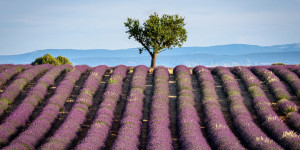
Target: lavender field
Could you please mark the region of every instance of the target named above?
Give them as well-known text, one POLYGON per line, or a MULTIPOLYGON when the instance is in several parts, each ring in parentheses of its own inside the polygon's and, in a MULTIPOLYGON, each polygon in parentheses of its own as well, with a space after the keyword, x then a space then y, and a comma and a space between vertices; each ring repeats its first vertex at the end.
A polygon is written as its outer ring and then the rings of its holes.
POLYGON ((50 65, 23 65, 1 64, 0 69, 0 149, 6 150, 17 149, 40 149, 44 150, 57 149, 92 150, 96 149, 131 150, 141 149, 156 150, 183 149, 192 150, 229 149, 233 150, 252 149, 300 149, 300 116, 299 112, 300 104, 300 65, 216 67, 198 66, 191 68, 181 65, 171 68, 161 66, 151 69, 143 65, 133 66, 120 65, 113 67, 102 65, 91 67, 84 65, 73 66, 69 65, 54 66, 50 65))

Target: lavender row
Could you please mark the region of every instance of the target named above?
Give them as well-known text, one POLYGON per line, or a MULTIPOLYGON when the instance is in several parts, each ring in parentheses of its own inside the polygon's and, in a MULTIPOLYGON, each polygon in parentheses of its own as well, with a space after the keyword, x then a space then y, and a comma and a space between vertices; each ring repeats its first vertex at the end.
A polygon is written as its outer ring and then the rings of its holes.
POLYGON ((83 140, 76 148, 77 150, 86 149, 92 149, 90 150, 104 148, 105 144, 105 142, 109 134, 110 129, 112 126, 115 111, 117 103, 119 100, 122 93, 122 87, 124 78, 125 79, 127 71, 128 71, 128 67, 123 65, 118 65, 114 70, 109 80, 106 88, 105 91, 102 96, 103 101, 100 105, 99 109, 97 111, 94 119, 93 122, 90 127, 87 134, 83 140))
POLYGON ((1 64, 0 67, 0 71, 2 71, 6 69, 10 68, 14 66, 13 64, 1 64))
MULTIPOLYGON (((253 105, 255 109, 258 119, 261 124, 261 125, 268 135, 282 146, 287 149, 299 149, 300 140, 299 135, 298 135, 288 128, 285 124, 279 117, 272 107, 270 101, 266 96, 263 90, 260 86, 256 86, 254 85, 252 86, 247 86, 247 89, 253 99, 253 105)), ((236 67, 232 70, 239 76, 240 76, 243 81, 252 79, 251 80, 254 82, 258 82, 258 80, 256 76, 248 69, 244 67, 236 67)))
MULTIPOLYGON (((274 73, 270 71, 263 67, 253 67, 252 70, 253 71, 265 81, 270 89, 274 89, 272 92, 278 101, 278 105, 279 111, 285 115, 287 120, 288 125, 293 129, 299 133, 300 133, 300 116, 298 112, 298 106, 293 102, 288 99, 291 97, 285 96, 289 95, 288 90, 287 92, 286 88, 277 76, 273 74, 274 73), (282 95, 286 95, 283 97, 282 95)), ((298 81, 294 82, 293 81, 297 80, 297 77, 292 74, 289 75, 289 81, 286 82, 292 82, 298 84, 297 83, 297 82, 298 81)), ((287 73, 289 72, 283 69, 279 70, 275 69, 271 69, 278 73, 281 72, 287 73)), ((296 86, 300 86, 298 85, 296 85, 296 86)), ((283 75, 286 76, 288 75, 283 75)))
POLYGON ((204 121, 206 129, 207 129, 208 137, 212 144, 214 150, 215 149, 235 149, 239 150, 241 149, 245 149, 240 143, 240 142, 230 129, 225 120, 223 113, 222 113, 215 87, 215 82, 211 73, 208 68, 207 68, 203 66, 198 66, 194 68, 194 72, 197 76, 201 88, 202 96, 202 104, 204 116, 204 121))
POLYGON ((298 75, 299 78, 300 76, 300 65, 285 65, 288 69, 292 71, 298 75))
POLYGON ((300 80, 298 76, 293 72, 290 71, 286 68, 278 66, 274 67, 272 67, 271 70, 281 78, 287 82, 291 87, 292 89, 296 94, 299 99, 300 97, 300 80))
POLYGON ((86 116, 89 111, 89 107, 92 105, 93 101, 93 97, 99 86, 101 82, 103 76, 108 68, 107 66, 98 66, 92 70, 83 87, 80 92, 80 93, 77 97, 76 101, 63 124, 56 130, 53 136, 49 139, 47 141, 44 145, 41 146, 41 149, 67 149, 69 145, 72 141, 77 135, 76 133, 77 133, 82 125, 86 119, 86 116))
POLYGON ((126 108, 123 114, 123 116, 121 122, 121 126, 119 130, 115 141, 112 148, 113 150, 117 150, 121 149, 126 150, 138 150, 139 143, 139 139, 142 122, 141 120, 143 116, 143 104, 144 104, 143 100, 145 96, 144 91, 146 87, 146 80, 149 68, 145 66, 141 65, 134 68, 133 76, 132 78, 130 91, 127 100, 126 108))
POLYGON ((288 125, 298 133, 299 136, 300 132, 300 114, 297 112, 291 112, 286 115, 288 125))
POLYGON ((286 119, 287 124, 295 131, 299 134, 300 132, 300 115, 298 111, 298 107, 294 102, 284 99, 282 99, 277 102, 277 103, 279 106, 278 108, 280 112, 284 114, 286 119))
POLYGON ((32 113, 39 103, 44 99, 47 94, 47 90, 50 85, 54 84, 55 78, 57 78, 61 73, 63 71, 72 67, 71 65, 60 65, 62 66, 58 66, 54 67, 47 72, 44 76, 40 78, 34 87, 30 89, 31 90, 27 93, 26 97, 18 107, 8 116, 0 126, 0 143, 4 143, 8 142, 9 137, 15 133, 20 126, 25 126, 26 123, 29 119, 32 113))
POLYGON ((227 68, 223 67, 217 67, 212 70, 220 77, 223 84, 223 87, 229 101, 229 108, 233 122, 234 126, 237 130, 238 135, 242 142, 247 148, 254 149, 282 149, 280 146, 271 139, 255 124, 251 114, 249 112, 244 103, 244 102, 238 83, 234 77, 234 75, 227 68))
POLYGON ((7 147, 3 148, 4 149, 35 149, 35 147, 43 136, 46 134, 51 127, 52 124, 55 120, 64 106, 65 100, 69 97, 72 92, 76 82, 78 81, 81 75, 82 74, 87 71, 89 67, 84 65, 85 66, 75 66, 72 71, 68 72, 65 77, 63 81, 61 81, 61 82, 56 89, 55 93, 49 100, 37 118, 31 123, 27 129, 18 135, 7 147))
POLYGON ((201 131, 200 123, 200 119, 195 108, 195 104, 192 83, 191 74, 189 70, 186 66, 181 65, 174 67, 174 71, 176 76, 178 91, 178 118, 179 130, 181 147, 184 149, 195 149, 199 150, 201 149, 206 150, 211 149, 203 135, 201 131))
POLYGON ((169 103, 169 82, 168 84, 169 78, 169 74, 168 69, 162 66, 159 66, 154 69, 154 89, 152 98, 150 114, 148 128, 149 126, 148 140, 147 142, 146 149, 151 150, 162 149, 166 150, 173 149, 172 145, 172 141, 171 132, 169 127, 170 123, 170 116, 169 112, 170 108, 169 103))
POLYGON ((37 76, 42 73, 52 68, 54 66, 47 64, 43 65, 39 65, 31 68, 25 71, 21 74, 17 76, 15 80, 9 85, 7 87, 0 97, 0 116, 3 115, 4 111, 8 108, 9 104, 11 104, 20 93, 24 87, 26 85, 31 81, 37 76))
POLYGON ((0 73, 0 87, 13 77, 15 75, 31 67, 31 65, 17 65, 15 66, 10 67, 12 68, 8 68, 4 70, 0 73))
POLYGON ((277 76, 273 74, 274 73, 266 68, 267 67, 261 66, 255 66, 257 67, 252 67, 252 71, 265 82, 266 82, 270 90, 277 100, 284 99, 288 99, 288 101, 291 97, 286 88, 277 76))
POLYGON ((287 114, 290 112, 297 112, 298 110, 297 106, 294 102, 290 101, 289 102, 290 96, 285 86, 276 75, 272 74, 274 73, 263 67, 252 67, 252 71, 262 78, 265 83, 266 81, 266 83, 270 89, 272 89, 271 91, 278 101, 279 109, 280 112, 286 115, 287 114))

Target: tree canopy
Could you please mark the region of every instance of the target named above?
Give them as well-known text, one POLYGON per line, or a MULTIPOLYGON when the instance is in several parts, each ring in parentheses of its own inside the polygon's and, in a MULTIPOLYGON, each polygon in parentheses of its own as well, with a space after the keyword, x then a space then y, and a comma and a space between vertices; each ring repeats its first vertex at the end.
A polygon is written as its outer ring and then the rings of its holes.
POLYGON ((128 30, 125 32, 129 34, 129 39, 133 37, 137 41, 144 47, 139 48, 140 55, 144 51, 148 52, 152 58, 151 67, 156 67, 156 62, 157 54, 166 50, 171 49, 175 47, 181 47, 183 43, 187 40, 187 33, 185 27, 184 18, 177 15, 169 15, 165 14, 160 17, 155 13, 150 15, 148 20, 146 20, 141 26, 139 20, 130 18, 127 19, 127 22, 124 23, 128 30))
POLYGON ((68 59, 68 58, 60 56, 59 56, 56 58, 52 56, 49 54, 44 54, 46 55, 36 58, 34 62, 30 63, 33 65, 46 64, 51 64, 55 66, 57 65, 68 64, 72 65, 72 64, 68 59))

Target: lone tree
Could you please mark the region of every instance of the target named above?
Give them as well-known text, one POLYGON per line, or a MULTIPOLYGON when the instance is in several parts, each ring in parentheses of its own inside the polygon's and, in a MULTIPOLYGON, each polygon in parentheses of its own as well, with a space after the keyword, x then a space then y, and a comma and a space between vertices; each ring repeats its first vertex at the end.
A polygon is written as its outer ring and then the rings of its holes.
POLYGON ((144 47, 139 48, 140 55, 143 51, 147 51, 150 55, 152 59, 151 62, 151 68, 156 67, 157 54, 166 50, 171 49, 177 46, 181 47, 183 43, 187 38, 187 33, 184 27, 185 23, 184 22, 184 18, 177 15, 168 15, 164 14, 160 18, 157 13, 149 15, 149 19, 144 22, 142 27, 140 24, 139 20, 128 18, 126 23, 124 23, 128 30, 125 32, 129 34, 129 39, 133 37, 137 41, 144 47))

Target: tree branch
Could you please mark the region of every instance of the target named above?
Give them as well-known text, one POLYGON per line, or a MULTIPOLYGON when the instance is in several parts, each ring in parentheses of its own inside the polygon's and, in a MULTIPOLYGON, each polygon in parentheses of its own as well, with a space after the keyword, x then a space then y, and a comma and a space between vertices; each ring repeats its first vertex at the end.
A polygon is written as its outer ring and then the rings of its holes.
POLYGON ((165 47, 159 50, 158 49, 158 53, 165 51, 168 49, 168 46, 165 46, 165 47))
POLYGON ((162 52, 168 49, 166 48, 164 49, 162 49, 158 51, 158 53, 162 52))
POLYGON ((146 45, 147 44, 144 44, 142 40, 139 39, 138 41, 141 43, 144 48, 148 51, 151 56, 152 58, 153 56, 153 54, 150 50, 146 45))

